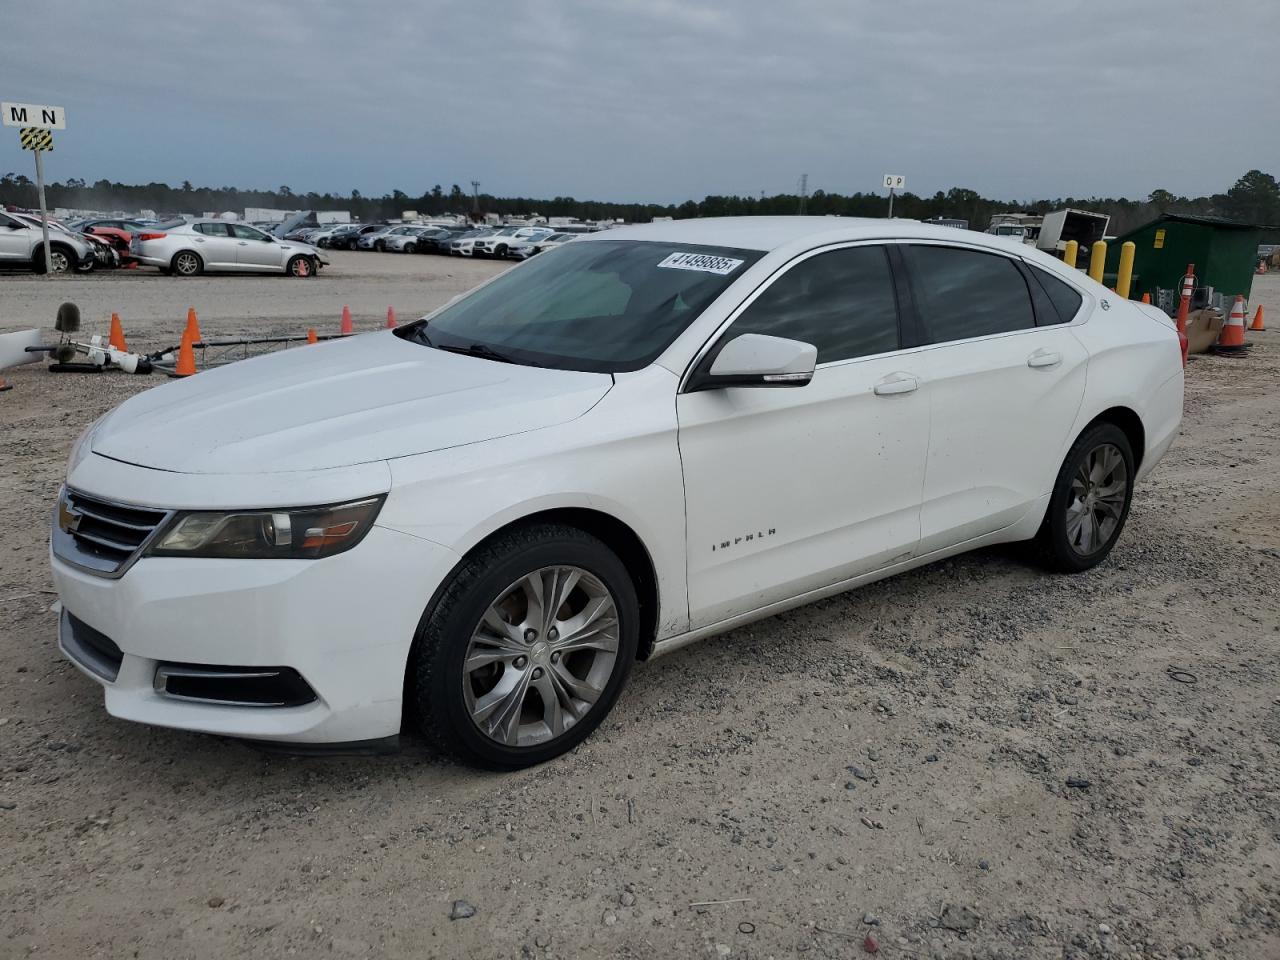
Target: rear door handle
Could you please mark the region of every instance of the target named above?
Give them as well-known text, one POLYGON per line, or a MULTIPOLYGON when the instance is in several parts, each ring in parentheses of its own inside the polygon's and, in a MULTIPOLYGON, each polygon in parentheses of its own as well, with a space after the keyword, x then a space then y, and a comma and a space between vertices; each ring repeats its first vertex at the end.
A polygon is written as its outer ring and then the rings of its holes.
POLYGON ((246 246, 248 245, 248 241, 240 241, 239 240, 238 245, 242 246, 246 246))
POLYGON ((1049 368, 1059 365, 1062 361, 1062 355, 1058 352, 1045 349, 1038 349, 1029 356, 1027 360, 1027 366, 1034 368, 1049 368))
POLYGON ((913 392, 918 388, 918 381, 915 376, 904 372, 896 372, 888 375, 876 383, 873 388, 875 395, 882 396, 905 394, 913 392))

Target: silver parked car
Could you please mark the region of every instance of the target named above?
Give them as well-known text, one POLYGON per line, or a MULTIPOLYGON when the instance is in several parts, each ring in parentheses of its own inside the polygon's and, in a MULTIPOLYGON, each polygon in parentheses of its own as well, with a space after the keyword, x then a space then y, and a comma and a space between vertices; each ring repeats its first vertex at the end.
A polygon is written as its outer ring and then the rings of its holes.
MULTIPOLYGON (((38 273, 45 273, 43 234, 38 218, 19 215, 11 215, 0 212, 0 266, 10 266, 31 269, 38 273)), ((50 257, 49 272, 58 273, 91 269, 95 262, 95 249, 88 239, 49 221, 50 257)))
POLYGON ((219 220, 197 220, 188 222, 177 221, 165 224, 134 235, 131 251, 141 264, 158 267, 163 272, 181 276, 193 276, 205 272, 248 272, 283 273, 300 277, 314 276, 328 262, 315 247, 308 244, 280 239, 246 224, 219 220))

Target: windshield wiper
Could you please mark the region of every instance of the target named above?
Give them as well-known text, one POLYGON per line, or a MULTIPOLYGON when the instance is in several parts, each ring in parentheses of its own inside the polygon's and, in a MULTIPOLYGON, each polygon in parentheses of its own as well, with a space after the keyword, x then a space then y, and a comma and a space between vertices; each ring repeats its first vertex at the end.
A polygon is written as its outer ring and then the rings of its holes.
POLYGON ((519 360, 497 351, 484 344, 478 343, 448 345, 432 344, 433 348, 448 352, 478 357, 499 362, 530 366, 539 366, 538 364, 519 360))

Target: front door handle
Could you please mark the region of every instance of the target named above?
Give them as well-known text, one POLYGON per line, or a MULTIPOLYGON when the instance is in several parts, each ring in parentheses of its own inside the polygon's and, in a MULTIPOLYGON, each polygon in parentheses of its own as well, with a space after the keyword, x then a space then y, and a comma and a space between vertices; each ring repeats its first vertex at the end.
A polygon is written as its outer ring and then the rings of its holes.
POLYGON ((1059 352, 1042 349, 1038 349, 1031 354, 1027 360, 1027 366, 1034 368, 1050 368, 1059 365, 1062 361, 1062 357, 1059 352))
POLYGON ((919 383, 915 376, 904 372, 896 372, 888 375, 876 383, 873 388, 874 395, 885 396, 905 394, 913 392, 918 388, 919 383))

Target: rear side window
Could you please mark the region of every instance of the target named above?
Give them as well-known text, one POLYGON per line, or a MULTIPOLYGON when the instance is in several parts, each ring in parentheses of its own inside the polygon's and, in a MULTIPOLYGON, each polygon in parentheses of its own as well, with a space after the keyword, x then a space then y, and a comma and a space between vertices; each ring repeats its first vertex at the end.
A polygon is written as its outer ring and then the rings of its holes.
MULTIPOLYGON (((1031 266, 1031 271, 1048 296, 1057 314, 1057 322, 1067 323, 1073 320, 1082 305, 1083 300, 1082 295, 1068 284, 1042 269, 1031 266)), ((1047 322, 1055 322, 1052 316, 1047 322)), ((1042 316, 1041 323, 1046 322, 1042 316)))
POLYGON ((198 223, 193 226, 195 230, 207 236, 215 236, 224 237, 229 235, 229 231, 227 225, 222 223, 198 223))
POLYGON ((762 293, 733 323, 729 336, 753 333, 786 338, 813 344, 817 349, 817 363, 822 363, 893 351, 899 346, 896 298, 886 250, 878 245, 840 249, 812 256, 789 269, 762 293))
POLYGON ((911 271, 912 287, 931 342, 945 342, 1033 328, 1036 324, 1030 293, 1025 280, 1014 262, 1005 257, 966 249, 937 246, 908 246, 903 249, 911 271))

